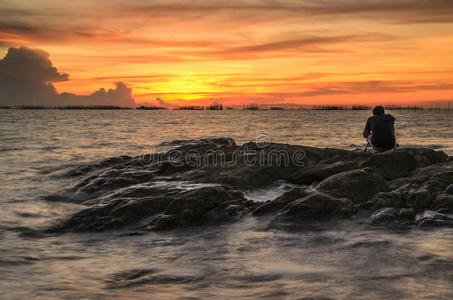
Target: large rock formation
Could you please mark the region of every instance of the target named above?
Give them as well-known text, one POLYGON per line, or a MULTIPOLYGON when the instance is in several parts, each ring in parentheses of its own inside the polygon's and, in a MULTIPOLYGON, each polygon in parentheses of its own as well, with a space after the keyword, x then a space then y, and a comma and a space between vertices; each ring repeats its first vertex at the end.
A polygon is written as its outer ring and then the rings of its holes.
POLYGON ((342 197, 346 197, 356 204, 363 203, 370 199, 379 192, 388 191, 388 186, 384 178, 373 169, 369 168, 365 168, 363 169, 358 169, 339 173, 331 176, 324 180, 318 185, 318 189, 323 190, 336 196, 342 197))
POLYGON ((420 226, 437 225, 450 226, 448 214, 453 212, 453 163, 445 153, 424 148, 411 148, 377 154, 338 149, 320 148, 271 143, 267 144, 248 143, 239 146, 230 138, 208 139, 170 142, 162 146, 175 148, 166 152, 135 157, 123 156, 81 166, 67 172, 64 176, 78 180, 74 186, 57 195, 50 195, 46 198, 53 201, 73 201, 87 207, 48 230, 53 232, 70 231, 99 231, 120 228, 130 228, 136 230, 156 230, 232 222, 244 216, 264 216, 273 222, 300 223, 333 219, 355 217, 359 219, 369 218, 370 224, 416 224, 420 226), (245 192, 268 187, 281 180, 294 187, 280 196, 259 202, 245 198, 245 192))

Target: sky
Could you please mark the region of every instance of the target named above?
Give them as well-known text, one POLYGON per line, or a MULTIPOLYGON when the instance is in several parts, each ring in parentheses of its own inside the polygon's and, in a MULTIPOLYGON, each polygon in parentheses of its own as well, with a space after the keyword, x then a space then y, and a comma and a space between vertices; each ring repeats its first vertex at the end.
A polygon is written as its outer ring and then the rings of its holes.
POLYGON ((109 104, 127 106, 145 104, 172 107, 184 105, 208 105, 215 102, 226 105, 291 103, 303 105, 324 104, 419 104, 434 101, 453 101, 453 0, 323 0, 313 1, 293 0, 281 1, 265 0, 193 1, 100 0, 96 1, 26 0, 0 0, 0 105, 24 104, 65 105, 109 104))

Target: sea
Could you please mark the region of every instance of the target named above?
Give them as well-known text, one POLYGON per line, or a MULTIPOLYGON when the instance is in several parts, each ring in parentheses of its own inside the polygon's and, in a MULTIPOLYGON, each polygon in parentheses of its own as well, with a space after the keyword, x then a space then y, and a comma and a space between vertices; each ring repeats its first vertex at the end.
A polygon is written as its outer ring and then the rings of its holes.
MULTIPOLYGON (((182 110, 46 110, 0 109, 0 299, 318 299, 453 299, 453 228, 442 228, 433 230, 374 228, 352 221, 328 223, 316 230, 299 230, 291 231, 267 228, 261 219, 247 217, 236 223, 217 226, 189 228, 140 234, 129 234, 121 230, 96 233, 69 233, 47 236, 29 234, 35 230, 44 229, 82 209, 78 204, 45 200, 45 196, 72 186, 80 179, 66 178, 58 175, 82 164, 122 155, 134 156, 170 150, 171 141, 218 137, 231 137, 239 144, 266 138, 269 142, 360 150, 366 148, 362 133, 369 111, 263 110, 186 111, 182 110)), ((427 147, 453 155, 453 111, 415 110, 397 110, 387 112, 394 115, 397 140, 400 147, 427 147)), ((282 185, 276 184, 257 191, 244 191, 252 200, 261 201, 273 199, 283 192, 282 185)))

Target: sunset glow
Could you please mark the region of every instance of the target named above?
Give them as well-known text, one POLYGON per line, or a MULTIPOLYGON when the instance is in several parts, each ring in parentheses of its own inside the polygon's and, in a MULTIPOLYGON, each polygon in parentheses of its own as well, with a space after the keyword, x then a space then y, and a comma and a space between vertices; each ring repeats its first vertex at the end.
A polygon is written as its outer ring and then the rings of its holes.
POLYGON ((52 82, 57 91, 87 95, 100 88, 113 88, 115 82, 124 82, 131 90, 135 103, 157 105, 157 97, 170 105, 207 105, 217 102, 227 105, 238 105, 250 103, 277 104, 287 103, 302 104, 366 104, 383 103, 414 104, 452 100, 453 84, 453 1, 392 0, 370 1, 146 1, 57 1, 53 0, 27 1, 7 1, 0 3, 0 48, 3 58, 10 47, 26 46, 48 52, 53 65, 61 73, 69 73, 69 80, 52 82))

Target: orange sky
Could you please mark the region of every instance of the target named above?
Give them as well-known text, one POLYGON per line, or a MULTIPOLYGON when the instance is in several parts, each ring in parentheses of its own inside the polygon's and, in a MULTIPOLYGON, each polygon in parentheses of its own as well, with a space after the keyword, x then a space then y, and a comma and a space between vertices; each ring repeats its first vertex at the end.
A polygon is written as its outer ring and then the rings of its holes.
POLYGON ((453 0, 390 0, 254 1, 158 1, 132 0, 70 1, 42 0, 38 1, 2 0, 0 4, 0 52, 6 52, 9 47, 23 45, 47 51, 54 66, 61 72, 70 74, 70 80, 53 83, 58 91, 88 94, 101 87, 112 88, 115 82, 123 81, 131 88, 136 103, 154 103, 157 97, 171 104, 210 104, 215 101, 225 104, 266 103, 324 104, 360 104, 393 103, 413 104, 428 101, 453 100, 453 0))

